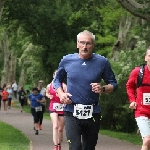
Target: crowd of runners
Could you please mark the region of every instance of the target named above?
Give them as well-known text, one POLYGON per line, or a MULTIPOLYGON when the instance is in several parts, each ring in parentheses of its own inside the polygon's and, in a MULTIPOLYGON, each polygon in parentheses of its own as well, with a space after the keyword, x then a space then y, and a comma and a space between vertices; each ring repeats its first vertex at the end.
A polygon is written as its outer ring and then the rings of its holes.
MULTIPOLYGON (((49 106, 48 108, 53 125, 53 141, 54 145, 53 150, 62 150, 61 145, 63 134, 63 130, 65 126, 68 145, 69 145, 69 150, 95 150, 97 143, 100 126, 101 110, 99 103, 99 94, 108 94, 117 90, 118 86, 115 76, 108 59, 100 55, 93 53, 93 49, 95 45, 95 35, 87 30, 85 30, 77 35, 77 47, 80 51, 77 53, 71 54, 64 56, 59 65, 58 69, 54 71, 53 76, 52 82, 48 84, 46 88, 43 87, 43 82, 41 79, 38 83, 37 87, 33 87, 30 94, 25 91, 22 86, 18 91, 18 86, 16 82, 11 85, 4 84, 4 86, 0 88, 1 98, 4 108, 4 110, 7 114, 7 109, 11 109, 12 98, 12 94, 16 100, 18 96, 21 107, 21 113, 22 113, 25 100, 30 105, 31 109, 31 113, 33 117, 35 135, 39 135, 39 130, 42 130, 43 115, 45 111, 46 107, 46 99, 49 98, 49 106), (103 78, 104 83, 102 84, 100 83, 103 78)), ((137 90, 137 78, 140 68, 136 68, 136 69, 132 71, 126 86, 129 99, 131 103, 129 107, 134 110, 135 114, 135 118, 140 131, 142 136, 143 141, 142 150, 150 150, 150 106, 150 78, 147 76, 150 76, 150 48, 147 49, 145 56, 145 60, 147 63, 145 66, 145 73, 143 79, 144 84, 139 88, 139 86, 137 90)))

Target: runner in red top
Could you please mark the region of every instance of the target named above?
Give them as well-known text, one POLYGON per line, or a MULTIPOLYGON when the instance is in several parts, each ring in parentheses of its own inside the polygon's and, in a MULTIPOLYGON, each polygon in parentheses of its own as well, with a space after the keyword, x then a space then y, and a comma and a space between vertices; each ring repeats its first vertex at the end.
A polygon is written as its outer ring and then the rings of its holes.
POLYGON ((63 109, 63 105, 60 101, 59 97, 58 97, 56 92, 53 87, 53 83, 50 84, 49 92, 51 96, 51 99, 49 107, 50 112, 55 112, 60 115, 62 114, 63 116, 64 112, 63 109))
POLYGON ((148 63, 145 65, 143 79, 142 84, 141 86, 137 88, 137 79, 140 69, 140 67, 135 67, 137 68, 133 69, 130 75, 126 85, 127 93, 129 98, 130 104, 129 108, 133 109, 135 113, 135 118, 141 134, 143 139, 143 143, 142 148, 141 150, 150 150, 150 47, 149 47, 146 52, 145 57, 145 61, 148 63))
POLYGON ((4 108, 4 110, 7 114, 8 101, 8 97, 9 93, 7 92, 7 88, 5 87, 1 94, 3 102, 4 108))
MULTIPOLYGON (((53 81, 48 85, 47 86, 46 95, 49 99, 50 98, 49 110, 51 119, 53 124, 53 139, 54 145, 53 150, 61 150, 61 143, 63 135, 64 121, 64 116, 63 105, 60 101, 59 97, 58 97, 56 92, 53 87, 53 81)), ((65 92, 66 92, 66 86, 63 82, 63 85, 62 85, 65 92)), ((58 70, 56 70, 53 75, 53 79, 54 78, 57 71, 58 70)))

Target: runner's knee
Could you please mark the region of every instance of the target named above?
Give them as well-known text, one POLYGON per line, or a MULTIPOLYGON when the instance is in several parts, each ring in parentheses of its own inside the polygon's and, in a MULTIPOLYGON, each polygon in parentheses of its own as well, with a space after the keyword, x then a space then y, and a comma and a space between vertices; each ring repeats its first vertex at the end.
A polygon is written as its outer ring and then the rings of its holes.
POLYGON ((57 124, 53 124, 53 128, 54 130, 58 130, 58 125, 57 124))
POLYGON ((144 138, 143 141, 143 146, 147 146, 150 147, 150 136, 148 136, 144 138))
POLYGON ((58 128, 58 132, 63 132, 63 128, 58 128))

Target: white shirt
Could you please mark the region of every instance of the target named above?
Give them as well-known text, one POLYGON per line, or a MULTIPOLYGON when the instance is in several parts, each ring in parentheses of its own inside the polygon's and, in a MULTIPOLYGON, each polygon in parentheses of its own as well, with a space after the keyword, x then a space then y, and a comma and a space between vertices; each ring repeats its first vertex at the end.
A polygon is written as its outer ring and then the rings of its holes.
POLYGON ((17 91, 18 87, 19 86, 15 83, 12 84, 13 91, 17 91))

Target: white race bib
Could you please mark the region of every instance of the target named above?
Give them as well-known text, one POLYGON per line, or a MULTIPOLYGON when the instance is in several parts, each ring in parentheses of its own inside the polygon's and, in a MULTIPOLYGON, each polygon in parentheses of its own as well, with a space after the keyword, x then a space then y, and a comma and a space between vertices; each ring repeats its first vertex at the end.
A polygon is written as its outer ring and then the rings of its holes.
POLYGON ((143 105, 150 105, 150 93, 143 93, 143 105))
POLYGON ((63 111, 63 104, 57 103, 53 103, 53 109, 55 109, 57 111, 63 111))
POLYGON ((39 107, 35 107, 35 111, 38 112, 38 111, 42 111, 42 106, 37 106, 39 107))
POLYGON ((73 116, 78 118, 79 119, 85 119, 92 118, 93 109, 93 105, 87 105, 77 104, 75 105, 74 106, 74 111, 73 116))

